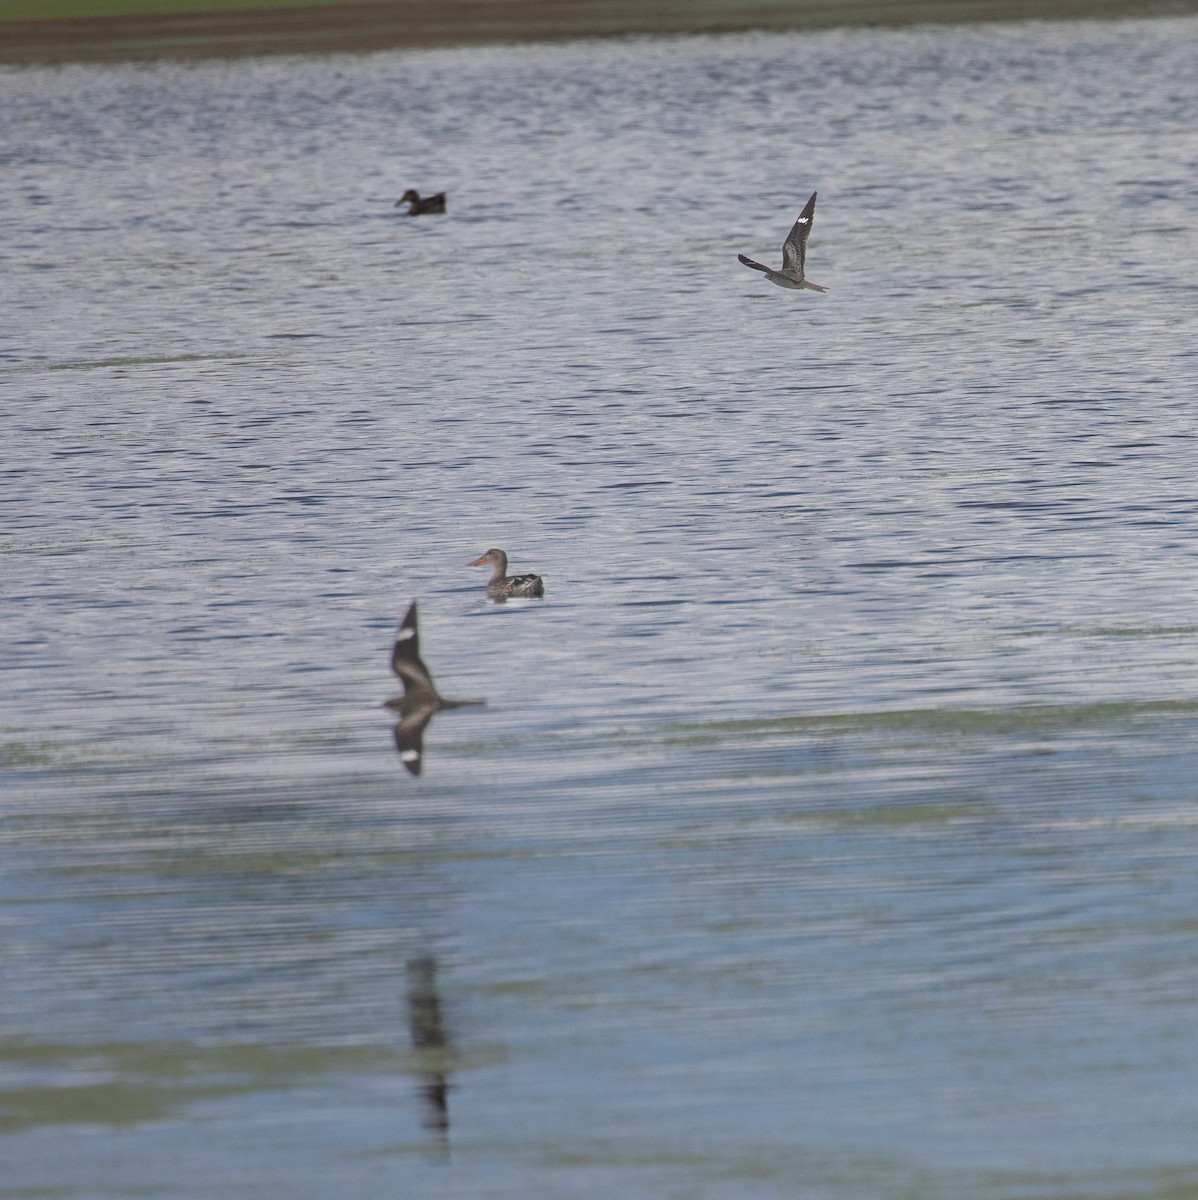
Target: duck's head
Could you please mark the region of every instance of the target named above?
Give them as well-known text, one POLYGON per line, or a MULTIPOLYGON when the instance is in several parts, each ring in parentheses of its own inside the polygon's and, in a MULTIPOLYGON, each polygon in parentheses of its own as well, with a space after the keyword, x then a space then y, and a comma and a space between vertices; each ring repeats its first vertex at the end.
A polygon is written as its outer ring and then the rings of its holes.
POLYGON ((409 202, 418 204, 420 201, 419 193, 414 189, 409 189, 395 202, 395 207, 409 202))
POLYGON ((507 560, 506 552, 501 549, 492 548, 486 551, 483 555, 467 564, 471 566, 483 566, 490 565, 502 571, 506 570, 507 560))

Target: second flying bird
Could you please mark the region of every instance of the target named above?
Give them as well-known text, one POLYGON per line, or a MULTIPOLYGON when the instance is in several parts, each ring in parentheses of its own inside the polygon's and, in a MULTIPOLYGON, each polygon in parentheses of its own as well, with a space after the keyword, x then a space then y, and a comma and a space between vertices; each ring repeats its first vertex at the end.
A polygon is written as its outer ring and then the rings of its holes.
POLYGON ((765 274, 767 279, 781 287, 826 292, 826 288, 807 280, 805 276, 805 259, 807 242, 813 222, 817 193, 813 193, 794 224, 783 245, 783 264, 781 270, 772 269, 741 254, 737 256, 741 263, 765 274))

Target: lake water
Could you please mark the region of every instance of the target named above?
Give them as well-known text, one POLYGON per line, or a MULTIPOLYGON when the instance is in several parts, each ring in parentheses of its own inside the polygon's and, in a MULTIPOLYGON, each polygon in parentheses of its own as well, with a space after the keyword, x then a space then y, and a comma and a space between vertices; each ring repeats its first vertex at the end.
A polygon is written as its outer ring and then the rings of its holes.
POLYGON ((1198 83, 1196 19, 634 41, 423 53, 4 71, 0 232, 6 293, 0 363, 4 431, 0 1198, 586 1197, 817 1200, 1198 1196, 1198 83), (406 772, 392 740, 390 641, 417 597, 424 655, 446 694, 489 699, 429 724, 421 776, 406 772), (771 262, 804 200, 819 189, 807 269, 828 294, 784 291, 737 264, 738 251, 771 262), (545 601, 493 606, 468 562, 493 545, 547 578, 545 601), (392 204, 405 187, 449 191, 448 214, 409 221, 392 204))

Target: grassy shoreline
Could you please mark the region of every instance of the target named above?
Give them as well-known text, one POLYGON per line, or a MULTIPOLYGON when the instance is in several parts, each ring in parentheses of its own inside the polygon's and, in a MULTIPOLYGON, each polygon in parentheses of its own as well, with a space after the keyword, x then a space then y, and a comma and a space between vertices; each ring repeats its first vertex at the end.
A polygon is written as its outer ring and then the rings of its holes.
POLYGON ((1108 18, 1180 15, 1198 12, 1198 0, 653 0, 491 0, 227 0, 75 0, 39 0, 36 10, 59 15, 28 20, 32 0, 0 0, 0 63, 12 64, 246 56, 250 55, 415 48, 645 34, 713 33, 752 29, 785 30, 873 25, 898 26, 917 23, 1041 19, 1108 18))

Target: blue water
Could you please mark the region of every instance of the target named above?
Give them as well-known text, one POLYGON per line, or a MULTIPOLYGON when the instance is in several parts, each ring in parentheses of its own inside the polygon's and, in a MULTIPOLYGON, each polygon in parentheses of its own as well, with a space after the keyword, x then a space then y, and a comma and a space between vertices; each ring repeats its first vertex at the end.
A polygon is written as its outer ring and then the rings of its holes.
POLYGON ((0 355, 4 490, 0 800, 0 1197, 700 1197, 704 1198, 1198 1197, 1198 925, 1198 509, 1194 497, 1198 231, 1198 20, 1184 19, 657 40, 210 63, 0 71, 0 251, 8 301, 0 355), (405 771, 392 740, 390 642, 415 597, 425 657, 445 694, 489 700, 431 720, 420 777, 405 771), (819 189, 807 269, 829 294, 784 292, 736 263, 737 252, 772 262, 800 206, 819 189), (467 562, 494 545, 547 580, 545 601, 493 606, 467 562), (407 220, 392 204, 407 186, 450 193, 446 216, 407 220))

